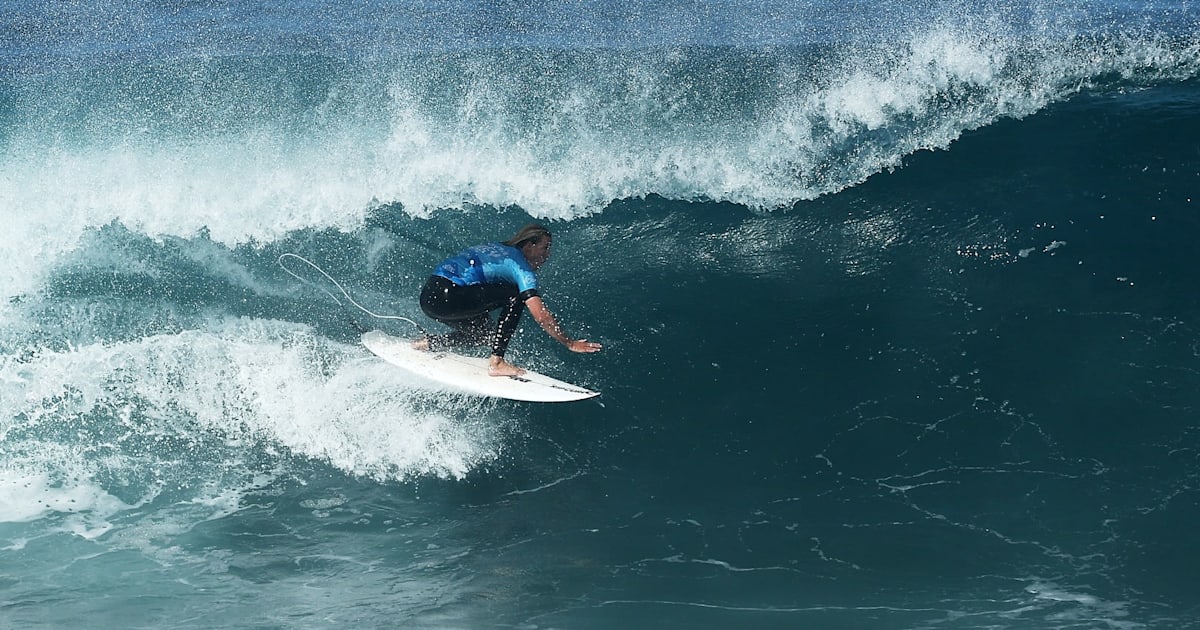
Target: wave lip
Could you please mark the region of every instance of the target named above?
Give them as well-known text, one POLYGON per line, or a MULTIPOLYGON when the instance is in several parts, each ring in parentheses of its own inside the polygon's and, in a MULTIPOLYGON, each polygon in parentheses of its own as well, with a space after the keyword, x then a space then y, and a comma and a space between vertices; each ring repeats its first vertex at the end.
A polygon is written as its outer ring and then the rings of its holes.
POLYGON ((996 12, 906 15, 892 25, 870 20, 850 23, 840 39, 794 45, 519 48, 501 46, 458 50, 384 51, 348 57, 336 50, 124 61, 103 68, 65 69, 3 84, 0 157, 0 207, 16 209, 0 242, 0 254, 11 262, 0 274, 7 298, 32 292, 44 282, 46 264, 76 247, 84 231, 116 221, 152 236, 190 236, 203 229, 221 243, 269 242, 308 227, 354 230, 379 206, 395 205, 418 217, 443 209, 516 206, 538 218, 568 220, 602 211, 614 201, 656 195, 675 200, 727 202, 766 212, 844 190, 900 166, 917 151, 948 149, 962 134, 1006 118, 1022 118, 1083 92, 1137 89, 1194 79, 1200 72, 1200 38, 1154 23, 1138 23, 1119 36, 1095 30, 1079 15, 1049 16, 1002 8, 996 12))

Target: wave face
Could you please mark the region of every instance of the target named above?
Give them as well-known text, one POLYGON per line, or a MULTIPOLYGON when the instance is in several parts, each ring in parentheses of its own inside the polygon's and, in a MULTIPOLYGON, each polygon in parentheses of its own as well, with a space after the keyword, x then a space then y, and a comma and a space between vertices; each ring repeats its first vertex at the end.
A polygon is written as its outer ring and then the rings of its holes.
MULTIPOLYGON (((372 3, 0 3, 0 293, 0 611, 20 627, 67 627, 85 615, 97 624, 187 627, 551 627, 1184 628, 1194 625, 1194 548, 1200 308, 1194 250, 1200 153, 1200 13, 1177 3, 772 3, 372 3), (555 256, 541 273, 547 301, 570 333, 604 342, 599 355, 569 355, 528 322, 513 343, 513 360, 605 393, 598 404, 536 406, 437 393, 369 356, 320 275, 292 264, 302 283, 276 263, 288 251, 317 262, 371 312, 418 317, 417 290, 439 259, 473 242, 504 238, 533 219, 555 231, 555 256)), ((411 326, 354 312, 355 319, 403 335, 411 326)))

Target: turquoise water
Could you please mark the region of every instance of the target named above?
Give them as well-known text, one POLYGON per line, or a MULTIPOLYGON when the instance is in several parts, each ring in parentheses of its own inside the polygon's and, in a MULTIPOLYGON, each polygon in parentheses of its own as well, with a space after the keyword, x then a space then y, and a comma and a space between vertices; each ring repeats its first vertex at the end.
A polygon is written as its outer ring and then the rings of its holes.
MULTIPOLYGON (((1181 3, 834 4, 808 3, 507 5, 498 3, 167 3, 34 5, 0 2, 0 42, 0 290, 0 627, 283 628, 1197 628, 1200 328, 1194 241, 1200 234, 1200 15, 1181 3), (419 317, 416 294, 433 264, 467 244, 505 237, 533 219, 555 231, 555 255, 541 273, 544 298, 570 332, 605 344, 599 355, 571 355, 527 322, 509 352, 514 361, 604 393, 597 401, 539 406, 434 393, 368 354, 338 304, 276 265, 286 251, 316 261, 374 312, 419 317)), ((403 322, 376 320, 390 334, 413 334, 403 322)))

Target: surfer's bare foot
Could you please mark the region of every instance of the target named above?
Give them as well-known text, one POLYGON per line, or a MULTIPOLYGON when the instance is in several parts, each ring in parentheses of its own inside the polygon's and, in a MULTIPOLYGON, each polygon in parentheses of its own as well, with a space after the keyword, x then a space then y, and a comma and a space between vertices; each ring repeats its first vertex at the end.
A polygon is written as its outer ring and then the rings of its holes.
POLYGON ((519 376, 525 373, 524 369, 518 367, 508 363, 501 357, 493 355, 489 360, 489 376, 519 376))
POLYGON ((423 338, 414 341, 410 343, 411 348, 421 351, 429 351, 430 346, 428 338, 423 338))

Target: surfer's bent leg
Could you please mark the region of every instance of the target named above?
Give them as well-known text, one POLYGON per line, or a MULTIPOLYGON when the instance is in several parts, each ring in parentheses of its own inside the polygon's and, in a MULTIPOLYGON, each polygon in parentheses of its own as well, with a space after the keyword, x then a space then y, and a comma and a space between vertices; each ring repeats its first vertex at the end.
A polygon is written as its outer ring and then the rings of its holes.
POLYGON ((503 358, 510 341, 518 326, 524 307, 524 302, 515 295, 510 297, 500 314, 492 341, 492 355, 503 358))
POLYGON ((435 350, 464 345, 492 345, 493 353, 502 356, 518 324, 523 304, 518 298, 516 285, 505 284, 456 285, 448 279, 432 275, 423 288, 420 298, 420 306, 426 315, 453 328, 455 332, 429 338, 429 350, 435 350), (487 312, 499 308, 503 308, 499 324, 493 324, 487 312))

